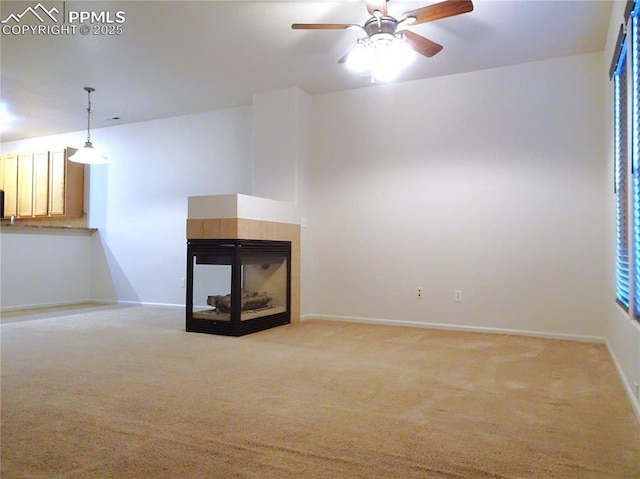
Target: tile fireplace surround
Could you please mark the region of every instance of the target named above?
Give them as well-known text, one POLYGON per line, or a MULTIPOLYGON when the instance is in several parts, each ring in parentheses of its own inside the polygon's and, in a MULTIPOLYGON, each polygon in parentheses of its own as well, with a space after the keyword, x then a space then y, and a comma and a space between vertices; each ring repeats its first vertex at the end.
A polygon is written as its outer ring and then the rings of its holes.
POLYGON ((291 243, 290 286, 290 322, 295 323, 300 321, 300 214, 297 205, 269 199, 239 194, 226 195, 196 196, 188 198, 188 215, 186 227, 188 241, 197 240, 253 240, 286 241, 291 243))

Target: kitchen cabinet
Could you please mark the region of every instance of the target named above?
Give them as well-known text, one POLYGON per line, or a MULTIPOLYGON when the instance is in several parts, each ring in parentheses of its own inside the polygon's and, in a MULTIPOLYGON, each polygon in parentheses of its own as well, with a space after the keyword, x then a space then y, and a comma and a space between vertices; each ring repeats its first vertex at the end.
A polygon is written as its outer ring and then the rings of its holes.
POLYGON ((49 196, 49 216, 55 217, 79 218, 83 216, 84 202, 84 165, 79 163, 69 162, 68 157, 73 155, 78 150, 71 148, 67 148, 63 150, 52 151, 50 153, 49 196))
POLYGON ((0 160, 2 164, 0 169, 2 172, 2 188, 5 193, 4 213, 6 218, 17 215, 17 195, 18 175, 17 171, 18 163, 18 159, 17 154, 7 154, 1 156, 0 160))
POLYGON ((49 213, 49 151, 42 151, 34 154, 33 161, 33 209, 32 207, 33 216, 38 217, 46 217, 49 213))
POLYGON ((81 218, 84 213, 84 165, 71 162, 67 160, 76 150, 71 147, 59 150, 30 153, 8 154, 0 158, 1 184, 5 192, 5 219, 14 216, 18 218, 81 218))
POLYGON ((33 162, 33 153, 19 153, 17 161, 18 161, 17 172, 18 177, 17 182, 17 217, 29 217, 33 216, 33 179, 34 175, 33 162))

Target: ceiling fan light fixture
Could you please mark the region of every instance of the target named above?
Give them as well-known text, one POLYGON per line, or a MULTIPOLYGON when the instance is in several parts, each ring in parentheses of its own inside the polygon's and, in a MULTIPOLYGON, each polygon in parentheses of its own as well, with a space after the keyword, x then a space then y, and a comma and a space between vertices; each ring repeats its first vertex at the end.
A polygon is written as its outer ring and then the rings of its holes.
POLYGON ((380 33, 364 39, 360 39, 347 57, 346 64, 349 69, 358 72, 370 72, 373 81, 387 82, 396 79, 404 68, 414 60, 415 53, 402 34, 390 35, 386 33, 380 33))
POLYGON ((372 69, 372 79, 382 82, 390 82, 396 79, 401 73, 401 69, 392 63, 378 61, 372 69))
POLYGON ((371 70, 373 61, 373 52, 370 46, 363 41, 359 41, 353 49, 349 53, 346 60, 346 66, 351 70, 357 72, 363 72, 371 70))
POLYGON ((91 107, 91 93, 96 90, 91 87, 84 87, 84 89, 87 93, 88 97, 87 116, 87 140, 83 148, 79 149, 75 154, 69 157, 69 160, 77 163, 90 164, 103 164, 107 163, 107 159, 103 155, 93 148, 93 146, 90 140, 90 121, 92 108, 91 107))
POLYGON ((392 52, 393 61, 398 64, 400 68, 404 68, 410 65, 415 59, 415 51, 409 44, 406 40, 403 35, 397 35, 390 47, 393 53, 392 52))

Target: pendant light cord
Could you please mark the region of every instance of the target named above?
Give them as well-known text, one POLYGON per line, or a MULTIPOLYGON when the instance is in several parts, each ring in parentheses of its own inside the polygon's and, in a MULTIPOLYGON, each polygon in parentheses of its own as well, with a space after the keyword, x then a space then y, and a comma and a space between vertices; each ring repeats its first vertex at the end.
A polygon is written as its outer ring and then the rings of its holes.
POLYGON ((91 96, 91 90, 87 90, 88 96, 88 102, 87 113, 88 111, 87 120, 87 142, 91 143, 90 142, 90 126, 91 106, 91 99, 90 94, 91 96))

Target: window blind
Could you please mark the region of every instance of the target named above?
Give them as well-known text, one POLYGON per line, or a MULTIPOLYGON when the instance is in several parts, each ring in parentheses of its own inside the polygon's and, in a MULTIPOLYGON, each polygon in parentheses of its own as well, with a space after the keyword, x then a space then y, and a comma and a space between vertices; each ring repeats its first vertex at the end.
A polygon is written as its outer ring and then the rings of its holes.
POLYGON ((623 39, 620 45, 620 51, 617 57, 616 67, 613 75, 614 87, 615 130, 614 134, 615 142, 615 180, 616 202, 616 220, 617 224, 616 239, 616 299, 625 308, 629 308, 629 238, 628 181, 628 139, 627 135, 628 121, 627 88, 626 47, 623 39))
POLYGON ((632 131, 633 153, 632 151, 633 170, 633 212, 634 210, 633 227, 633 270, 634 292, 633 299, 634 309, 634 316, 636 319, 640 318, 640 170, 640 66, 640 31, 639 12, 640 4, 635 4, 632 14, 632 33, 631 38, 632 60, 632 116, 633 120, 632 131))

